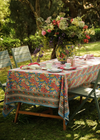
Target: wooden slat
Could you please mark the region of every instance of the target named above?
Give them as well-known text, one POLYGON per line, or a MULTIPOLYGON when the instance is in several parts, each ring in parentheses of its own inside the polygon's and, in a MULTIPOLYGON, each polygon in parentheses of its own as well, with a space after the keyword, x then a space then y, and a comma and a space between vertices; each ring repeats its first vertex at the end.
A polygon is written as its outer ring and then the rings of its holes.
POLYGON ((12 49, 12 50, 14 54, 14 55, 18 55, 24 53, 30 53, 28 46, 21 46, 23 47, 13 48, 12 49))
POLYGON ((14 123, 16 123, 18 118, 18 115, 21 114, 31 115, 43 117, 46 117, 58 119, 62 119, 63 121, 63 128, 64 132, 66 129, 65 120, 61 117, 57 115, 53 115, 52 109, 50 107, 48 111, 45 112, 49 113, 48 112, 51 114, 44 114, 44 112, 42 113, 30 112, 26 111, 22 111, 20 110, 21 104, 22 103, 18 102, 16 113, 14 123))
POLYGON ((6 58, 10 59, 9 56, 8 51, 6 49, 5 51, 1 51, 0 54, 0 60, 4 59, 8 59, 6 58))
POLYGON ((16 67, 18 67, 18 64, 17 63, 26 61, 30 60, 32 63, 32 59, 28 46, 23 46, 16 48, 12 48, 12 53, 15 63, 16 67))
POLYGON ((4 63, 0 63, 0 68, 2 68, 10 66, 12 64, 10 62, 6 62, 4 63))
POLYGON ((0 54, 0 68, 7 67, 8 66, 12 67, 9 55, 7 50, 3 51, 1 51, 0 54))
POLYGON ((31 59, 31 55, 28 53, 22 53, 24 54, 15 55, 15 58, 17 63, 20 62, 26 61, 31 59))

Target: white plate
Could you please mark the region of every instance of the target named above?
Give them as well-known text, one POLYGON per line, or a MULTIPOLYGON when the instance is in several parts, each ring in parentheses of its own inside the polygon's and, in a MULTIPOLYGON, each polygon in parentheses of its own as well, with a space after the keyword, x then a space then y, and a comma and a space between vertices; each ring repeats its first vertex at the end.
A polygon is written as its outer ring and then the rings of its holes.
POLYGON ((62 71, 62 69, 47 69, 47 71, 55 73, 58 73, 62 71))
POLYGON ((67 68, 69 67, 64 67, 64 69, 71 69, 72 67, 67 68))
POLYGON ((75 70, 77 68, 75 67, 68 67, 70 68, 64 67, 65 70, 75 70))
POLYGON ((40 68, 43 70, 47 70, 47 68, 45 67, 40 68))

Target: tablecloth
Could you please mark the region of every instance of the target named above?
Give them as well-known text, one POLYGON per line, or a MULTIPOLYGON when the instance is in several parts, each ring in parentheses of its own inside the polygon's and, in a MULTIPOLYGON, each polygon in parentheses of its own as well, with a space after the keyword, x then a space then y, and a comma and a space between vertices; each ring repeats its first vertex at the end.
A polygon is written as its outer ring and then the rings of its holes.
MULTIPOLYGON (((48 107, 57 108, 58 108, 58 114, 66 120, 66 125, 69 119, 69 114, 70 112, 68 98, 68 89, 77 87, 78 86, 85 84, 87 84, 96 79, 96 77, 100 68, 100 58, 95 58, 85 61, 82 59, 76 58, 75 63, 76 70, 63 70, 62 72, 56 73, 52 73, 45 70, 23 70, 19 68, 11 69, 8 71, 8 75, 6 87, 4 103, 3 110, 3 114, 5 118, 15 107, 14 103, 18 102, 27 103, 33 105, 40 105, 48 107)), ((56 63, 59 61, 56 59, 52 59, 48 61, 52 63, 56 66, 56 63)), ((45 62, 47 61, 43 62, 41 63, 43 64, 47 63, 45 62)))

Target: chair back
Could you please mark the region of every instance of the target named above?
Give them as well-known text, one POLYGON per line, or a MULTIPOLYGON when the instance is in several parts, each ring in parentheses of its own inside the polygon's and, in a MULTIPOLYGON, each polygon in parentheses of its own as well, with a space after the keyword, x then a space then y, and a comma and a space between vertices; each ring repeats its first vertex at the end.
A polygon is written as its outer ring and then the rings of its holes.
POLYGON ((94 90, 97 88, 98 82, 100 79, 100 68, 96 79, 95 82, 93 89, 94 90))
POLYGON ((18 63, 30 60, 31 63, 32 61, 32 59, 28 46, 23 46, 16 48, 12 48, 12 53, 15 63, 16 67, 18 67, 18 63))
MULTIPOLYGON (((6 68, 5 67, 10 67, 12 69, 13 68, 10 60, 9 54, 7 50, 3 51, 0 52, 0 69, 6 68)), ((5 75, 6 75, 5 72, 2 73, 0 77, 0 88, 2 88, 5 93, 5 86, 6 86, 6 83, 3 83, 2 85, 1 81, 4 80, 6 76, 5 75), (4 74, 4 75, 3 75, 4 74)), ((0 98, 0 103, 4 101, 4 99, 1 100, 0 98)), ((5 69, 3 71, 6 71, 5 69)), ((8 70, 7 70, 8 71, 8 70)), ((1 89, 0 89, 1 90, 1 89)), ((1 95, 0 96, 1 96, 1 95)))
POLYGON ((3 51, 1 51, 0 54, 0 68, 2 68, 10 66, 11 69, 12 67, 12 66, 9 55, 7 50, 3 51))

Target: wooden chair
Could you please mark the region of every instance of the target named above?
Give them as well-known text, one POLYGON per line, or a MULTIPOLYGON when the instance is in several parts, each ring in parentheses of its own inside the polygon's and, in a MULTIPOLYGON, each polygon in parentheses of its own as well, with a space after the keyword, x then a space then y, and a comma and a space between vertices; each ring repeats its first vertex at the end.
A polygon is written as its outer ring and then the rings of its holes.
POLYGON ((14 60, 16 68, 17 66, 18 68, 18 63, 30 60, 31 63, 32 61, 32 59, 28 46, 23 46, 16 48, 12 48, 12 53, 14 60))
POLYGON ((79 96, 86 97, 85 101, 84 99, 83 102, 79 105, 81 106, 78 106, 74 113, 72 115, 69 120, 72 120, 77 113, 82 107, 88 99, 89 98, 91 98, 95 100, 96 107, 98 112, 99 119, 100 121, 100 112, 98 100, 100 97, 100 90, 96 89, 97 87, 98 82, 100 79, 100 70, 99 70, 97 78, 93 87, 94 88, 87 88, 82 86, 82 87, 75 88, 68 91, 69 94, 74 94, 79 96))
MULTIPOLYGON (((3 51, 1 51, 0 54, 0 69, 7 67, 10 67, 12 70, 12 66, 9 55, 7 50, 3 51)), ((2 83, 0 80, 0 88, 4 89, 2 90, 5 91, 6 83, 2 83)), ((0 102, 3 102, 5 100, 0 100, 0 102)), ((2 78, 2 75, 1 76, 2 78)))
MULTIPOLYGON (((97 85, 100 86, 100 80, 99 78, 97 85)), ((92 81, 91 84, 94 85, 96 81, 92 81)))

